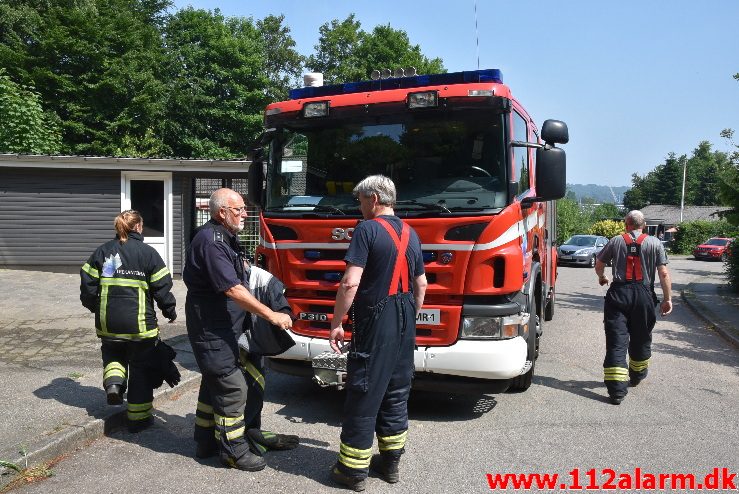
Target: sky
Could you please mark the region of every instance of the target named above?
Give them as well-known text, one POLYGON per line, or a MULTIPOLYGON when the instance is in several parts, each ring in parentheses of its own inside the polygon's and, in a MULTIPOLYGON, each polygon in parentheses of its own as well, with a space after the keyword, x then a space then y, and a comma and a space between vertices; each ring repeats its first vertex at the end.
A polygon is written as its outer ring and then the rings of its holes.
POLYGON ((540 128, 545 119, 553 118, 567 122, 571 141, 562 147, 567 151, 567 183, 630 186, 633 172, 642 176, 664 162, 669 153, 690 155, 701 141, 711 141, 714 150, 730 151, 731 145, 719 136, 722 129, 735 128, 739 145, 739 82, 731 77, 739 71, 739 0, 626 0, 616 1, 580 0, 506 0, 406 1, 374 0, 175 0, 175 8, 220 9, 223 15, 258 18, 283 14, 299 53, 306 55, 314 54, 320 26, 335 19, 343 20, 353 13, 367 33, 379 24, 406 31, 412 44, 418 44, 427 58, 441 57, 448 72, 472 70, 479 68, 499 68, 516 99, 524 106, 540 128))

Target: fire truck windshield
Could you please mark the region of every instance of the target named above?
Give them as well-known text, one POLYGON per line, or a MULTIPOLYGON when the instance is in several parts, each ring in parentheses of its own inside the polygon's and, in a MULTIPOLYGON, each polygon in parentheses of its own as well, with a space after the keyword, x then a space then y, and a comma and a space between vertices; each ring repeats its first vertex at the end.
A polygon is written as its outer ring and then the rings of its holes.
POLYGON ((280 214, 361 215, 358 206, 351 193, 356 184, 368 175, 382 174, 391 178, 396 185, 398 195, 395 210, 400 216, 415 216, 489 214, 506 206, 507 197, 503 114, 470 111, 454 113, 443 118, 418 113, 387 116, 362 123, 341 120, 318 123, 314 126, 288 127, 278 128, 270 150, 265 214, 276 213, 280 214))

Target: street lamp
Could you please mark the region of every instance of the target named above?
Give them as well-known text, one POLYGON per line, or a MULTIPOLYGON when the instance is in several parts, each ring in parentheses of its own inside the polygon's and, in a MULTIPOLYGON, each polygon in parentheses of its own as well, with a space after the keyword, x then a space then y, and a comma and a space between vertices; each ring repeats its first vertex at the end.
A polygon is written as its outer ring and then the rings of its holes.
POLYGON ((682 191, 681 195, 680 218, 680 223, 684 222, 683 221, 684 200, 685 194, 686 171, 687 164, 687 160, 684 160, 683 172, 682 191))

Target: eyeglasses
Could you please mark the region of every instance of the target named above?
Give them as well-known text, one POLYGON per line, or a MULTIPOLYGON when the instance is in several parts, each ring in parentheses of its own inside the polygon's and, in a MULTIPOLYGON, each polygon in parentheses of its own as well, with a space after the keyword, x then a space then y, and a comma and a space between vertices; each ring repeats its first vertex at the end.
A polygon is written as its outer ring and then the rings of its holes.
POLYGON ((238 214, 243 214, 246 210, 247 212, 247 207, 245 204, 244 206, 238 207, 234 207, 226 206, 222 208, 225 208, 230 209, 235 211, 237 215, 238 214))

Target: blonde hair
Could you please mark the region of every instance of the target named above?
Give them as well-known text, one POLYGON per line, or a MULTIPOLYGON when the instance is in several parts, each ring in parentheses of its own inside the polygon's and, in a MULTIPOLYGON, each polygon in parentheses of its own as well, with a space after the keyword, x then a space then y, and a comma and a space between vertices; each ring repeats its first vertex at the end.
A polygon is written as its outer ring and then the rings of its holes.
POLYGON ((128 234, 133 231, 134 231, 137 225, 143 222, 142 217, 138 211, 132 210, 126 210, 117 215, 114 221, 114 226, 121 243, 125 243, 128 239, 128 234))

